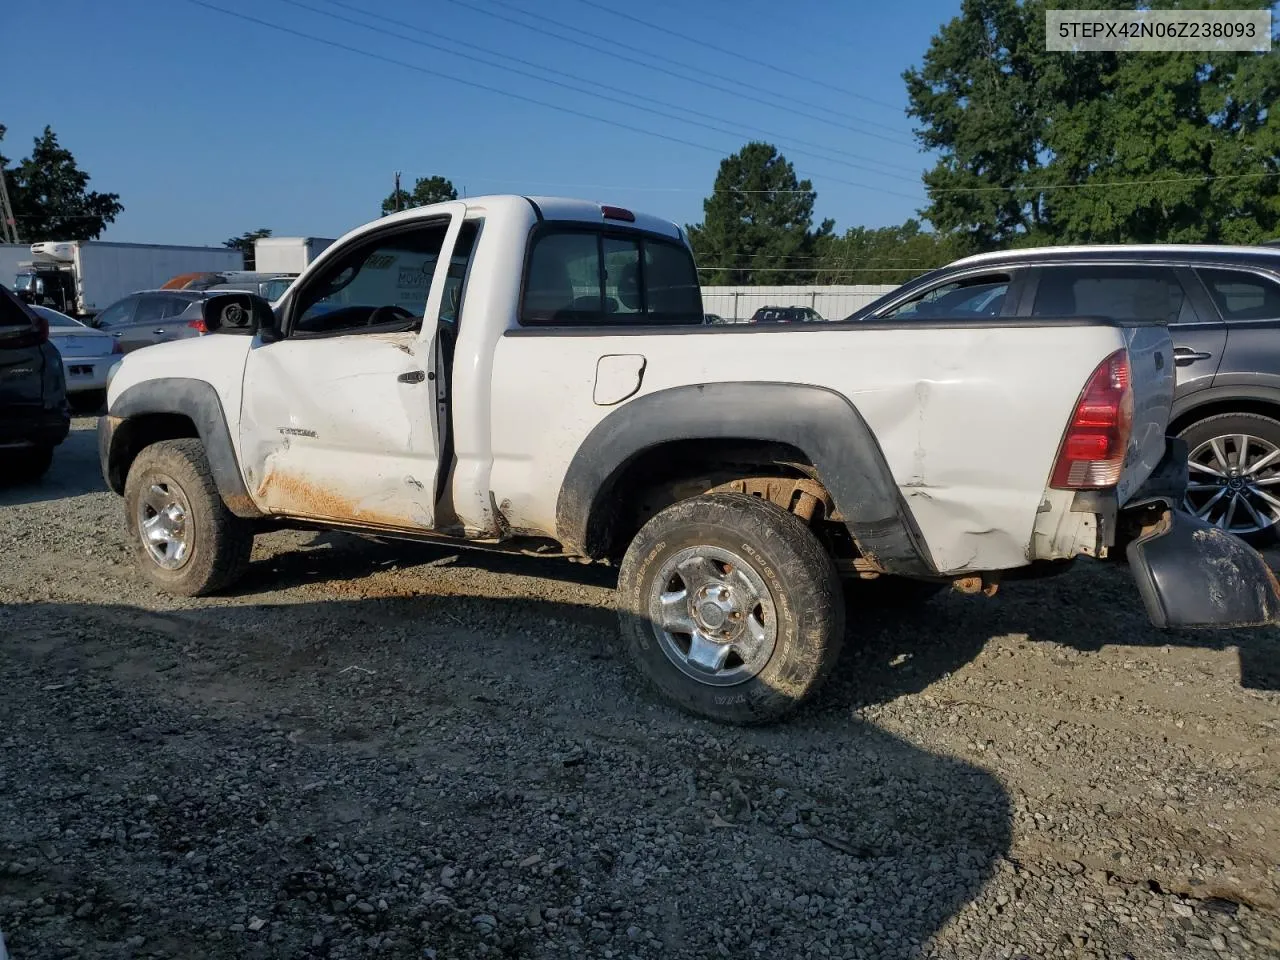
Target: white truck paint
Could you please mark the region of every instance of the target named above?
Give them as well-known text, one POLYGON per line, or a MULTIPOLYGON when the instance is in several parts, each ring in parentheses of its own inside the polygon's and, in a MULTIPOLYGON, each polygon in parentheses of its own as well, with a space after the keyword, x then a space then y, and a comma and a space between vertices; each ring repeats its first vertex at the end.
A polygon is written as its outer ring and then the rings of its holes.
POLYGON ((335 241, 331 239, 308 237, 268 237, 255 240, 254 245, 255 270, 262 272, 301 273, 330 245, 335 241))
MULTIPOLYGON (((751 674, 749 687, 725 695, 737 673, 686 690, 671 685, 635 626, 638 608, 665 637, 660 622, 671 603, 689 608, 677 623, 699 623, 684 654, 667 654, 686 677, 723 669, 728 650, 697 632, 741 615, 734 590, 752 598, 747 620, 776 638, 807 618, 830 612, 831 595, 812 574, 797 597, 789 597, 770 564, 809 569, 733 529, 750 561, 697 558, 704 584, 683 589, 644 580, 662 537, 691 535, 680 519, 683 507, 757 514, 754 501, 724 499, 729 488, 765 497, 817 527, 779 537, 824 537, 826 562, 846 576, 878 578, 889 573, 941 582, 982 579, 1042 562, 1105 554, 1129 502, 1171 504, 1148 489, 1171 470, 1165 433, 1173 396, 1172 348, 1167 327, 1070 319, 1031 323, 1006 320, 704 327, 695 273, 682 232, 672 222, 577 200, 488 196, 409 210, 357 228, 328 247, 275 305, 243 333, 167 343, 125 356, 109 388, 109 415, 100 424, 105 476, 124 495, 146 553, 207 536, 176 521, 191 514, 180 497, 168 508, 139 497, 131 466, 140 435, 161 443, 186 414, 195 422, 227 510, 221 522, 239 530, 257 517, 481 544, 556 539, 570 550, 604 558, 626 550, 619 592, 632 653, 656 685, 686 707, 724 720, 778 715, 816 683, 844 627, 829 618, 811 629, 826 645, 812 653, 797 652, 807 640, 777 639, 780 663, 796 655, 813 670, 793 685, 786 674, 751 674), (1092 484, 1058 479, 1065 460, 1102 463, 1080 452, 1111 430, 1110 474, 1092 484), (598 507, 625 527, 621 542, 602 547, 591 538, 613 529, 593 527, 598 507), (619 323, 649 309, 680 324, 619 323), (757 569, 750 589, 731 583, 735 566, 757 569), (644 590, 655 591, 648 607, 635 606, 644 590), (785 442, 786 456, 758 451, 785 442), (225 419, 225 436, 206 424, 225 419)), ((182 590, 217 589, 219 571, 153 576, 182 590)), ((235 315, 265 306, 237 294, 235 315)), ((1269 623, 1266 590, 1252 590, 1269 623)))
POLYGON ((15 291, 29 302, 45 305, 77 317, 90 317, 118 299, 140 290, 156 289, 175 276, 188 273, 243 270, 243 256, 240 251, 224 247, 214 247, 119 243, 99 241, 52 241, 31 244, 15 278, 15 291))

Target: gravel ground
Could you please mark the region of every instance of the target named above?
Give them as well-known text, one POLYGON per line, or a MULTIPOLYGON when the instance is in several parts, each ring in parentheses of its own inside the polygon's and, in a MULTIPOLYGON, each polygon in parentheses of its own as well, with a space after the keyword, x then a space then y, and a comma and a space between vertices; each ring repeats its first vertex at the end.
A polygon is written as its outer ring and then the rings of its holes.
POLYGON ((293 531, 259 537, 249 579, 234 596, 185 602, 156 594, 133 574, 118 499, 101 488, 90 419, 80 419, 43 484, 0 492, 0 926, 13 958, 664 957, 1262 958, 1280 955, 1280 641, 1275 631, 1195 634, 1153 632, 1122 567, 1089 564, 1058 580, 1009 585, 993 600, 948 595, 906 615, 854 620, 847 654, 830 686, 792 721, 769 729, 727 729, 676 714, 644 693, 617 654, 607 569, 293 531))

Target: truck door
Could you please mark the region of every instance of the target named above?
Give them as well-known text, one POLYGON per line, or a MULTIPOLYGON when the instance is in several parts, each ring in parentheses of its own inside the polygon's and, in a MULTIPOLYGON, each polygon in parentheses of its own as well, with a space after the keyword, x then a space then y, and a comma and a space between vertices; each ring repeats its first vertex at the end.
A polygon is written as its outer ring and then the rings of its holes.
POLYGON ((466 205, 449 203, 439 215, 370 232, 329 251, 294 288, 279 308, 280 338, 271 343, 256 337, 247 358, 240 423, 241 456, 252 497, 268 513, 326 520, 366 527, 433 530, 441 451, 448 414, 437 401, 440 312, 451 256, 456 248, 469 250, 473 224, 460 244, 466 205))

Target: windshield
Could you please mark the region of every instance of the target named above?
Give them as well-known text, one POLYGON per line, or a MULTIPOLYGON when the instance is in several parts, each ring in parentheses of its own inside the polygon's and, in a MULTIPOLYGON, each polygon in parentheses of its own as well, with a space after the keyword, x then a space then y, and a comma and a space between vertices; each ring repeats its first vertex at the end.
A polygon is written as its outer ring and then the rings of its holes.
POLYGON ((59 311, 43 306, 36 305, 31 308, 48 321, 51 327, 87 327, 83 323, 59 311))
POLYGON ((36 274, 29 272, 16 274, 13 289, 16 292, 33 292, 35 288, 36 274))

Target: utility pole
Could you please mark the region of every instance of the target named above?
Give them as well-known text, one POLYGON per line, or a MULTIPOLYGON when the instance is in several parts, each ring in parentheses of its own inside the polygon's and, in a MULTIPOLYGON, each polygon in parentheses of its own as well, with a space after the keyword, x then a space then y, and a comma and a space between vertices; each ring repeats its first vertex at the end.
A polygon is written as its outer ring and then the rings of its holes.
POLYGON ((394 185, 395 209, 397 213, 402 209, 401 202, 401 196, 400 179, 401 175, 400 171, 396 171, 394 175, 394 185))
POLYGON ((0 168, 0 242, 16 244, 20 242, 16 220, 7 189, 5 173, 0 168))

